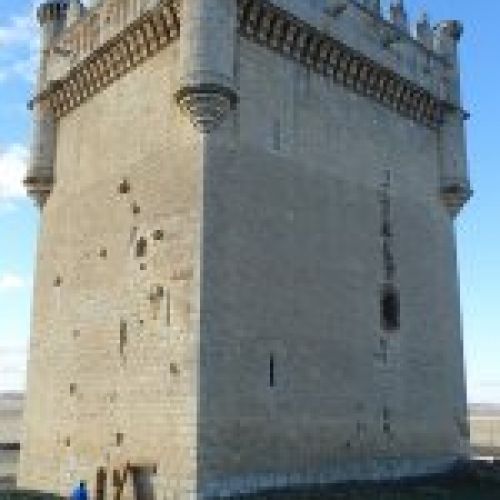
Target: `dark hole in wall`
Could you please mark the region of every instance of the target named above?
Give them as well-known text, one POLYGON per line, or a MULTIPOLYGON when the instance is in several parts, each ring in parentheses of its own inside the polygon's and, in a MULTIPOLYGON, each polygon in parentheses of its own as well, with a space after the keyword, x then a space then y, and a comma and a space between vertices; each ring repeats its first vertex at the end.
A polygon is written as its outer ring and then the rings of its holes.
POLYGON ((62 284, 62 278, 61 276, 57 276, 54 280, 53 284, 55 288, 56 287, 60 287, 62 284))
POLYGON ((70 388, 69 386, 70 394, 71 395, 72 395, 76 394, 77 388, 77 384, 75 383, 70 383, 70 388))
POLYGON ((156 229, 158 230, 153 231, 153 238, 155 241, 159 241, 164 239, 164 231, 160 229, 156 229))
POLYGON ((108 253, 106 248, 101 248, 99 252, 99 256, 104 259, 107 258, 108 253))
POLYGON ((130 184, 128 180, 129 179, 123 178, 119 185, 118 190, 120 194, 126 194, 130 192, 131 188, 130 184))
POLYGON ((141 209, 139 205, 135 202, 132 205, 132 212, 134 215, 138 215, 141 211, 141 209))
POLYGON ((71 441, 70 437, 67 437, 65 440, 65 445, 66 447, 70 447, 71 445, 71 441))
POLYGON ((147 241, 145 238, 141 237, 137 240, 136 245, 136 257, 141 258, 146 256, 147 252, 147 241))
POLYGON ((389 331, 394 331, 400 329, 400 302, 398 290, 392 286, 385 286, 382 291, 381 300, 381 325, 384 330, 389 331))

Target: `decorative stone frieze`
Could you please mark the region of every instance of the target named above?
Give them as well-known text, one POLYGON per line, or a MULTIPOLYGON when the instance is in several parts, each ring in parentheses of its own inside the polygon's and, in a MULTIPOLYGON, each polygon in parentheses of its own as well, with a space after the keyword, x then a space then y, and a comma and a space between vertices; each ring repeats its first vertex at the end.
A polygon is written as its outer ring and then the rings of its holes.
POLYGON ((375 99, 397 112, 433 128, 441 123, 443 106, 439 99, 429 92, 340 42, 304 22, 266 0, 239 0, 239 29, 242 36, 255 42, 266 46, 330 78, 358 93, 375 99))
MULTIPOLYGON (((266 0, 239 0, 238 5, 239 34, 244 37, 280 53, 345 86, 358 93, 374 99, 403 115, 431 127, 440 126, 445 104, 430 92, 304 22, 266 0)), ((152 9, 146 12, 116 36, 112 38, 71 69, 65 78, 51 82, 45 91, 51 102, 57 118, 63 116, 93 95, 179 37, 180 31, 179 2, 164 0, 152 9)), ((206 107, 209 101, 213 101, 214 93, 202 94, 193 92, 183 103, 183 109, 206 107)), ((225 109, 234 103, 234 95, 230 100, 223 103, 220 98, 216 99, 218 104, 211 106, 213 113, 202 120, 204 129, 222 112, 221 103, 225 109)), ((176 96, 178 100, 184 98, 184 94, 176 96)))
POLYGON ((49 98, 57 118, 62 117, 138 65, 178 38, 180 30, 180 25, 176 3, 172 1, 162 1, 156 7, 146 12, 116 36, 112 38, 93 52, 85 59, 70 70, 66 77, 49 83, 47 89, 34 100, 49 98))

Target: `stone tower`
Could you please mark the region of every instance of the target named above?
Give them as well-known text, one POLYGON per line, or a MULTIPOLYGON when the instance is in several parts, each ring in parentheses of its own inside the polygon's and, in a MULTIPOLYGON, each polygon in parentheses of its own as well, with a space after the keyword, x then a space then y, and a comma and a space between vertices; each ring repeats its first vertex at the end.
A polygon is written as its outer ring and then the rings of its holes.
POLYGON ((42 37, 38 87, 31 103, 34 113, 33 155, 25 186, 42 211, 38 247, 24 440, 20 470, 21 486, 66 493, 77 480, 86 479, 98 498, 217 498, 271 487, 364 478, 392 478, 446 470, 469 453, 453 220, 470 196, 464 136, 466 113, 461 106, 458 46, 463 27, 454 20, 432 26, 424 14, 413 35, 403 1, 393 2, 387 20, 378 1, 292 0, 104 0, 86 8, 78 1, 44 1, 38 11, 42 37))

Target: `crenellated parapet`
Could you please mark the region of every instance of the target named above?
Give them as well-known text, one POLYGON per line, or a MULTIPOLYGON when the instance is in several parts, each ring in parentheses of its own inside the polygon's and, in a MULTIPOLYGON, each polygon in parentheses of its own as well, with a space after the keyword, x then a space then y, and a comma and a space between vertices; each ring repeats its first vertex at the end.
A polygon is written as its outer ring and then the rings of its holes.
MULTIPOLYGON (((379 1, 327 0, 319 9, 291 0, 105 0, 86 10, 79 0, 45 2, 39 9, 43 38, 38 94, 32 102, 35 110, 35 144, 52 139, 54 126, 50 125, 173 41, 179 41, 180 75, 175 100, 197 129, 204 133, 213 131, 237 105, 238 95, 235 80, 237 37, 241 36, 295 61, 321 76, 377 102, 399 114, 435 130, 439 137, 441 165, 441 190, 446 206, 460 207, 470 195, 464 140, 464 121, 467 115, 461 108, 458 45, 463 29, 457 21, 441 22, 433 29, 427 14, 419 18, 413 34, 403 0, 391 2, 389 19, 383 18, 379 1), (53 118, 48 119, 46 110, 51 110, 53 118)), ((35 186, 37 166, 30 168, 29 184, 35 186)))
MULTIPOLYGON (((24 182, 28 194, 40 208, 44 206, 51 192, 54 180, 54 170, 56 139, 56 123, 53 106, 50 99, 42 98, 33 103, 33 118, 32 141, 28 171, 24 182)), ((47 69, 51 51, 54 42, 64 30, 69 3, 65 0, 53 0, 42 2, 37 11, 37 18, 41 29, 40 64, 37 79, 37 90, 39 94, 43 93, 48 84, 47 69)))
POLYGON ((152 56, 179 37, 180 25, 177 9, 174 2, 166 1, 160 1, 156 7, 144 13, 116 36, 110 39, 100 47, 90 54, 83 62, 72 67, 63 78, 52 81, 41 98, 48 96, 56 117, 59 118, 65 115, 152 56))
POLYGON ((472 195, 468 171, 465 131, 465 122, 469 116, 460 108, 461 102, 459 53, 459 43, 463 34, 463 25, 457 21, 445 21, 438 24, 435 29, 435 50, 447 61, 447 69, 441 90, 441 99, 449 105, 444 108, 443 119, 438 131, 439 156, 440 166, 440 188, 442 201, 452 217, 457 215, 472 195))
POLYGON ((442 119, 442 110, 441 101, 436 96, 395 72, 379 64, 357 51, 297 18, 270 2, 257 0, 244 0, 239 2, 239 27, 241 35, 295 60, 324 76, 330 78, 356 92, 371 98, 401 114, 428 126, 435 127, 439 125, 442 119))

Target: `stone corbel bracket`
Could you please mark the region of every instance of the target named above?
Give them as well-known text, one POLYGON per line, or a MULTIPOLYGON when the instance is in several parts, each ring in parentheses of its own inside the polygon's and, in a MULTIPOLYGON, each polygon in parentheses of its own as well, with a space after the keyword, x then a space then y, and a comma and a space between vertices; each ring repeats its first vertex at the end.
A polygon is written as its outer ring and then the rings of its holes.
POLYGON ((235 91, 227 87, 213 84, 201 84, 196 86, 186 86, 181 88, 175 95, 176 100, 178 105, 188 116, 194 127, 202 133, 211 133, 222 122, 224 118, 231 110, 235 109, 238 101, 238 97, 235 91))
POLYGON ((449 212, 452 217, 456 217, 472 197, 474 193, 468 180, 457 178, 447 178, 441 180, 441 200, 449 212))

